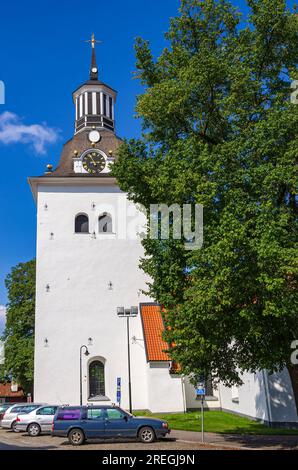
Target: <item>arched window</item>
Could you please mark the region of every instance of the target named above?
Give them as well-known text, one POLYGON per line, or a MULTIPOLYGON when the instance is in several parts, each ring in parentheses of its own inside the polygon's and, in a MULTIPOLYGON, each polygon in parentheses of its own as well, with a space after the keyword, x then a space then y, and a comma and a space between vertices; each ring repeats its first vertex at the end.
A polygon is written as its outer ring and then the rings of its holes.
POLYGON ((105 384, 104 369, 104 365, 101 361, 97 360, 90 362, 89 369, 89 398, 93 398, 103 396, 105 396, 105 384))
POLYGON ((104 213, 100 215, 98 220, 99 222, 99 233, 111 233, 112 231, 112 219, 110 215, 106 213, 104 213))
POLYGON ((89 233, 89 223, 88 216, 84 214, 80 214, 76 216, 75 221, 75 233, 89 233))

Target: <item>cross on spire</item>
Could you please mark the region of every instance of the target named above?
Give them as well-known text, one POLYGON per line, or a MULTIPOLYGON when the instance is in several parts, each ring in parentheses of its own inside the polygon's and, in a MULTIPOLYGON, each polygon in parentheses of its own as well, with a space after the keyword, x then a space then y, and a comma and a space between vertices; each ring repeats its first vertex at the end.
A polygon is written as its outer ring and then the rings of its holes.
POLYGON ((93 49, 95 48, 95 44, 98 43, 102 43, 102 41, 96 40, 95 37, 94 33, 92 33, 91 37, 92 38, 88 40, 84 40, 86 41, 84 42, 91 43, 92 50, 93 49))
POLYGON ((92 54, 91 61, 90 76, 90 80, 98 80, 98 69, 96 59, 95 49, 95 45, 100 43, 103 41, 96 40, 95 37, 94 33, 92 33, 91 38, 91 39, 83 41, 91 44, 92 54))

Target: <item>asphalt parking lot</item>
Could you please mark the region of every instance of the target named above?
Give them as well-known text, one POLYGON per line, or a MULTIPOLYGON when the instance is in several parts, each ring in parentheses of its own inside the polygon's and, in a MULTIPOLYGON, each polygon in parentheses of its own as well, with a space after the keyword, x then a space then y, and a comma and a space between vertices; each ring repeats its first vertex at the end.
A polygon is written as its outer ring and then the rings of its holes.
POLYGON ((91 441, 81 446, 77 447, 70 445, 67 439, 55 437, 48 435, 43 435, 36 437, 31 437, 24 433, 16 433, 2 429, 0 429, 0 450, 33 450, 37 449, 44 450, 126 450, 197 450, 210 449, 209 445, 204 445, 194 442, 189 442, 171 437, 149 444, 145 444, 132 440, 97 440, 91 441))

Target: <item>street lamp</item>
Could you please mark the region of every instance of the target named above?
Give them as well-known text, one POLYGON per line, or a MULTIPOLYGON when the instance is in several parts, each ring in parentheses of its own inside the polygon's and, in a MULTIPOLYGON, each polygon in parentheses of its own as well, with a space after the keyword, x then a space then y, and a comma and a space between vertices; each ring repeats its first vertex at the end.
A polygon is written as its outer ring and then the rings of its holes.
POLYGON ((82 345, 80 348, 80 404, 82 407, 82 352, 85 347, 85 351, 84 353, 86 357, 87 355, 88 357, 89 353, 88 349, 86 345, 82 345))
POLYGON ((131 375, 130 354, 130 340, 129 319, 132 317, 136 317, 138 314, 138 308, 137 306, 133 306, 129 308, 119 307, 117 307, 117 314, 119 318, 126 318, 127 322, 127 340, 128 362, 128 376, 129 398, 129 410, 131 414, 132 412, 132 402, 131 381, 131 375))

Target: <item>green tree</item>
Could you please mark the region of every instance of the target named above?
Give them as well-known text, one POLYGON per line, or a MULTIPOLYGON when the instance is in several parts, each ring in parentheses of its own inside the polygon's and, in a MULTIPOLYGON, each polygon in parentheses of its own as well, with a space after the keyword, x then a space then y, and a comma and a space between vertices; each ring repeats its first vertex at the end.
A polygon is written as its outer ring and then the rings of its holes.
POLYGON ((184 372, 198 374, 212 372, 213 378, 229 385, 242 382, 237 369, 254 371, 263 368, 276 372, 286 366, 289 370, 298 407, 298 368, 291 363, 291 342, 298 338, 297 265, 297 195, 298 107, 290 101, 292 79, 297 79, 298 19, 297 13, 287 10, 284 0, 247 0, 251 12, 245 22, 227 0, 182 0, 179 16, 171 20, 170 29, 166 35, 169 45, 154 61, 148 42, 138 39, 136 45, 137 75, 146 89, 137 99, 137 111, 144 128, 142 139, 126 141, 121 148, 113 172, 122 188, 132 200, 149 208, 152 203, 196 203, 204 205, 204 241, 202 249, 186 251, 181 240, 144 240, 145 256, 140 265, 152 278, 149 293, 166 307, 165 321, 169 328, 165 335, 171 345, 172 358, 179 362, 184 372))
POLYGON ((5 343, 5 360, 4 367, 5 373, 14 379, 24 388, 25 392, 32 392, 33 380, 34 348, 34 327, 35 305, 35 259, 31 261, 19 264, 13 268, 5 280, 5 284, 8 291, 8 300, 6 316, 6 323, 3 339, 5 343))

